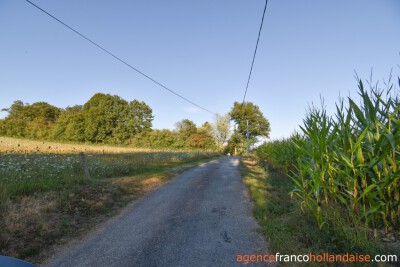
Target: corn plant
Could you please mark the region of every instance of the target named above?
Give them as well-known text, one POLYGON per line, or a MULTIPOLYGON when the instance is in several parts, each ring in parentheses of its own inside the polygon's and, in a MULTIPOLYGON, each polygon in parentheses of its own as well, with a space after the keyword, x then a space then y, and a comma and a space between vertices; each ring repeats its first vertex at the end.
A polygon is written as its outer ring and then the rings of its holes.
POLYGON ((372 228, 400 229, 400 169, 400 116, 400 105, 399 100, 392 92, 392 86, 385 91, 372 86, 369 91, 365 90, 363 82, 359 80, 359 92, 361 103, 357 104, 351 97, 347 98, 347 106, 343 100, 336 105, 336 116, 328 116, 324 107, 320 109, 314 107, 310 109, 305 118, 301 127, 301 135, 293 140, 298 153, 297 172, 291 177, 297 187, 291 192, 302 199, 303 206, 307 207, 315 217, 321 228, 327 220, 322 210, 330 205, 337 205, 361 222, 372 228))
POLYGON ((291 173, 295 167, 297 155, 296 149, 292 141, 293 137, 285 139, 280 140, 276 140, 269 142, 265 143, 257 148, 256 152, 258 157, 263 163, 267 165, 272 169, 276 170, 285 174, 291 173))

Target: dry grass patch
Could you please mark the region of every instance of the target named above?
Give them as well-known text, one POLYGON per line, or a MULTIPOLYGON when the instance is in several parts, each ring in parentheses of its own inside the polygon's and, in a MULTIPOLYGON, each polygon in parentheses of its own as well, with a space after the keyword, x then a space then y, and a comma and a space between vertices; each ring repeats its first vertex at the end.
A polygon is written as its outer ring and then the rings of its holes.
POLYGON ((11 153, 28 154, 32 153, 59 154, 75 154, 81 152, 91 153, 110 154, 128 153, 150 151, 154 151, 148 149, 134 148, 111 146, 97 145, 73 144, 54 142, 46 141, 42 141, 22 139, 7 137, 0 137, 0 153, 11 153))
POLYGON ((147 179, 141 182, 142 186, 144 192, 148 192, 156 188, 162 184, 163 182, 161 178, 153 177, 148 179, 147 179))
POLYGON ((1 252, 2 255, 8 255, 20 258, 24 258, 29 257, 39 252, 41 248, 50 244, 59 233, 61 228, 61 223, 58 214, 58 205, 56 195, 52 193, 23 197, 12 203, 10 202, 6 204, 2 211, 3 218, 2 225, 2 231, 0 232, 1 252))
POLYGON ((106 183, 88 185, 84 187, 77 187, 57 192, 53 191, 44 193, 38 193, 28 196, 18 197, 12 200, 2 204, 2 209, 0 215, 2 217, 0 230, 0 254, 23 259, 34 262, 39 262, 46 257, 49 247, 60 242, 65 242, 69 237, 73 237, 83 232, 99 222, 104 220, 106 217, 116 213, 117 209, 132 199, 130 196, 122 194, 118 189, 110 184, 106 183))

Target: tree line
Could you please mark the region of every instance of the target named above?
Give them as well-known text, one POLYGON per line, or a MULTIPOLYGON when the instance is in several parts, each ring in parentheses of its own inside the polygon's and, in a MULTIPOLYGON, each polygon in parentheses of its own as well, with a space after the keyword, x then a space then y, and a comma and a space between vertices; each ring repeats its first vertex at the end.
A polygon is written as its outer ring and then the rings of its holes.
POLYGON ((116 95, 96 93, 83 105, 77 105, 63 109, 56 107, 45 102, 38 102, 30 104, 17 100, 8 108, 1 110, 9 113, 4 119, 0 119, 0 135, 6 136, 39 140, 51 140, 55 141, 97 143, 121 145, 130 145, 135 147, 152 148, 225 150, 232 153, 236 150, 243 151, 246 134, 246 121, 250 120, 250 132, 249 137, 253 143, 258 136, 268 136, 269 130, 269 124, 262 114, 258 107, 250 102, 243 104, 235 103, 230 113, 223 116, 217 114, 212 123, 206 122, 198 127, 193 121, 186 119, 177 122, 175 130, 163 129, 153 129, 152 122, 154 118, 151 108, 144 102, 135 99, 129 102, 116 95), (237 128, 232 134, 230 122, 234 121, 237 128))

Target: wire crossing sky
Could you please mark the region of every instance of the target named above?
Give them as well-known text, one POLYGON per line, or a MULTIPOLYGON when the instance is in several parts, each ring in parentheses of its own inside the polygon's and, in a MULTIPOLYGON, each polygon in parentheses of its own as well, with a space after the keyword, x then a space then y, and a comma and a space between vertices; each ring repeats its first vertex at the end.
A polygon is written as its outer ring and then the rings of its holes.
MULTIPOLYGON (((168 1, 160 0, 116 1, 94 0, 29 0, 80 32, 90 34, 90 38, 115 55, 122 55, 125 62, 134 62, 134 67, 171 88, 179 88, 178 94, 214 113, 225 114, 230 111, 234 102, 244 96, 244 82, 249 78, 249 61, 254 55, 255 36, 259 33, 261 12, 265 6, 266 0, 197 1, 175 0, 168 1)), ((303 0, 269 0, 264 20, 264 32, 260 34, 257 52, 249 87, 244 100, 257 104, 271 124, 271 139, 290 136, 302 121, 308 105, 312 103, 319 105, 321 97, 325 99, 327 111, 332 113, 339 96, 357 96, 357 84, 354 78, 354 70, 362 78, 369 78, 372 67, 374 81, 387 79, 391 70, 396 79, 400 71, 397 66, 400 62, 400 1, 396 0, 303 0)), ((16 99, 28 103, 43 101, 61 108, 83 104, 98 92, 117 95, 129 101, 136 99, 146 102, 153 110, 153 127, 174 129, 176 122, 186 118, 193 120, 198 126, 214 119, 212 114, 186 101, 179 101, 177 96, 166 90, 161 90, 142 75, 132 75, 132 70, 106 54, 100 49, 93 49, 93 44, 57 23, 51 23, 48 17, 33 9, 26 1, 0 0, 0 109, 9 107, 16 99)), ((0 111, 0 119, 8 114, 0 111)))
POLYGON ((253 68, 256 55, 259 41, 261 34, 263 24, 266 10, 268 2, 268 0, 266 0, 265 3, 265 5, 261 21, 260 28, 259 30, 256 44, 253 56, 250 70, 247 82, 243 99, 242 104, 242 106, 245 101, 246 96, 248 89, 250 80, 253 68))
POLYGON ((50 17, 69 29, 78 35, 94 45, 103 51, 119 61, 135 71, 148 79, 158 85, 164 89, 195 106, 203 110, 212 114, 216 114, 211 111, 197 104, 183 96, 170 89, 154 79, 144 73, 131 65, 119 57, 110 52, 102 46, 98 44, 68 25, 43 9, 32 2, 28 0, 24 0, 27 2, 50 17))

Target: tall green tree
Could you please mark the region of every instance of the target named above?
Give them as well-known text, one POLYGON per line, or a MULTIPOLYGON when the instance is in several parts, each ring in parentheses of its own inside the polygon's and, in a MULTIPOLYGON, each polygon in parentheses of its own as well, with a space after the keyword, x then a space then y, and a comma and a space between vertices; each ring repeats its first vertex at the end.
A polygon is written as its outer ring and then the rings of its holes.
POLYGON ((143 132, 147 132, 151 130, 152 124, 152 120, 155 118, 152 114, 152 110, 144 101, 139 101, 135 99, 129 103, 127 111, 125 115, 126 124, 131 131, 132 134, 135 134, 143 132))
POLYGON ((189 141, 189 137, 193 134, 197 133, 197 128, 196 124, 192 121, 188 119, 183 119, 175 124, 176 126, 175 130, 177 141, 176 139, 175 146, 177 148, 187 148, 190 146, 189 141))
POLYGON ((26 106, 24 110, 25 116, 28 120, 28 124, 26 129, 27 131, 27 137, 35 139, 48 139, 50 136, 52 126, 54 125, 60 113, 60 109, 45 102, 38 102, 26 106))
POLYGON ((4 111, 8 112, 8 116, 4 119, 3 126, 3 135, 17 137, 25 137, 28 120, 25 117, 24 109, 25 111, 25 106, 23 102, 19 100, 15 101, 14 101, 11 107, 2 109, 2 111, 4 111))
POLYGON ((146 104, 137 100, 134 100, 128 103, 127 101, 115 95, 96 93, 89 101, 84 104, 83 109, 86 127, 84 132, 85 140, 93 142, 99 142, 122 143, 134 135, 151 129, 153 117, 151 108, 146 104))
POLYGON ((113 138, 116 142, 120 143, 138 134, 146 133, 151 130, 153 117, 152 113, 152 109, 144 102, 139 101, 135 99, 135 100, 125 104, 121 111, 117 120, 113 134, 113 138))
POLYGON ((61 113, 52 129, 51 138, 57 140, 80 142, 85 141, 84 133, 85 129, 85 118, 83 112, 83 107, 79 105, 76 105, 72 107, 67 107, 66 109, 61 111, 61 113))
POLYGON ((120 115, 124 110, 126 108, 127 102, 118 96, 114 96, 107 94, 100 93, 96 93, 91 99, 84 104, 83 109, 85 120, 85 130, 84 132, 85 140, 95 143, 108 142, 114 141, 113 135, 116 127, 119 122, 120 115))
POLYGON ((19 137, 24 137, 40 139, 45 139, 49 137, 51 128, 57 119, 60 113, 60 109, 45 102, 38 102, 31 104, 25 104, 21 101, 15 101, 10 108, 2 110, 9 112, 8 116, 4 119, 3 131, 5 135, 19 137))
POLYGON ((29 121, 34 121, 36 120, 41 121, 48 124, 54 124, 58 117, 60 113, 60 109, 45 102, 37 102, 30 105, 26 105, 23 110, 23 113, 25 117, 29 121))
POLYGON ((197 128, 196 124, 192 121, 188 119, 184 119, 176 123, 176 130, 180 136, 184 137, 182 138, 187 138, 192 134, 196 133, 197 132, 197 128))
POLYGON ((263 137, 268 138, 270 131, 270 125, 268 120, 264 116, 257 105, 255 105, 251 102, 244 102, 243 104, 235 101, 234 105, 229 113, 232 121, 234 121, 237 126, 237 132, 241 134, 242 136, 246 137, 247 131, 247 123, 248 121, 249 136, 254 142, 257 137, 263 137))

